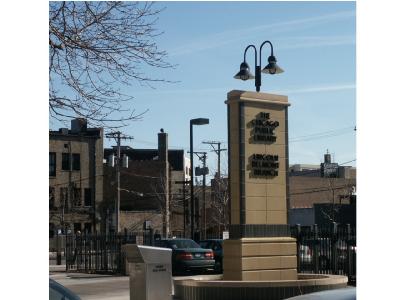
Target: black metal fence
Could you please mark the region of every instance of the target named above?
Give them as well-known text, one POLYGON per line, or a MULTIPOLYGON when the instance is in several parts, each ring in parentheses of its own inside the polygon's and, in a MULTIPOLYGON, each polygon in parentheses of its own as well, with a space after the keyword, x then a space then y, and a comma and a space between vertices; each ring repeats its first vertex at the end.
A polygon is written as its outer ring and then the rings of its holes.
POLYGON ((148 230, 149 231, 133 232, 126 232, 123 234, 109 234, 105 235, 95 234, 67 235, 65 249, 66 268, 67 272, 103 273, 121 274, 124 270, 124 258, 121 249, 122 245, 129 243, 151 245, 154 237, 152 231, 148 230))
MULTIPOLYGON (((320 227, 316 225, 312 226, 293 226, 290 228, 292 237, 297 238, 297 257, 298 273, 330 274, 347 275, 349 278, 349 282, 355 284, 356 280, 356 228, 349 225, 341 225, 334 223, 330 226, 320 227)), ((65 239, 65 252, 66 268, 67 272, 105 273, 120 274, 124 272, 124 258, 121 249, 122 245, 129 243, 133 243, 141 245, 154 245, 154 239, 161 238, 150 229, 138 232, 126 232, 123 234, 115 234, 101 235, 93 234, 67 235, 65 239)))
POLYGON ((291 226, 291 235, 297 239, 297 245, 298 273, 331 274, 344 275, 348 276, 350 284, 355 284, 356 280, 356 228, 352 227, 348 224, 344 225, 334 223, 330 226, 320 227, 316 225, 312 226, 291 226))

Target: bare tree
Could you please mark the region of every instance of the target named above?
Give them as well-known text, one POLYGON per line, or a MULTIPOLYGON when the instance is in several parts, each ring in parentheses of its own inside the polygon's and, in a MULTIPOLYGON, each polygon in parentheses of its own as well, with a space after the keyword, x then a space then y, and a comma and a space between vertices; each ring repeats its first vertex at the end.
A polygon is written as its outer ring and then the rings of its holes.
POLYGON ((122 86, 129 85, 134 81, 151 86, 152 82, 168 81, 147 76, 143 70, 147 68, 169 68, 173 66, 165 61, 166 52, 159 50, 155 42, 155 38, 162 33, 154 29, 157 18, 161 10, 153 8, 153 4, 145 2, 123 2, 117 1, 85 2, 49 2, 49 109, 51 117, 62 122, 78 116, 86 118, 90 124, 112 128, 125 126, 131 121, 141 118, 144 112, 137 112, 123 103, 132 100, 132 96, 124 94, 121 90, 122 86))
POLYGON ((163 221, 163 235, 168 238, 170 234, 170 208, 171 210, 169 183, 168 185, 167 179, 164 173, 160 171, 160 176, 158 180, 155 181, 152 187, 153 191, 153 196, 154 194, 158 206, 161 212, 163 221))
POLYGON ((81 192, 81 186, 74 182, 71 182, 68 186, 64 186, 60 187, 59 197, 59 201, 55 202, 55 187, 49 187, 49 205, 50 203, 49 211, 50 221, 55 222, 55 226, 60 229, 64 232, 69 229, 69 222, 75 218, 79 216, 88 216, 92 213, 83 207, 81 192))
POLYGON ((213 193, 211 200, 211 216, 210 216, 212 224, 218 226, 218 233, 221 234, 221 232, 227 230, 230 220, 229 221, 230 210, 229 205, 230 207, 230 202, 228 186, 228 178, 225 178, 216 176, 213 181, 212 187, 213 193))

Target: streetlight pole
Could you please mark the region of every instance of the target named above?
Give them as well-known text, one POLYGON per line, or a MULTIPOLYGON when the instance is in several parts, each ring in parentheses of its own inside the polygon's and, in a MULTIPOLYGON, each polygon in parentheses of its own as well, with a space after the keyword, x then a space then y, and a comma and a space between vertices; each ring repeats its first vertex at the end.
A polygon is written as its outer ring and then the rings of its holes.
POLYGON ((255 79, 256 92, 259 92, 261 84, 261 73, 265 73, 273 75, 278 74, 285 71, 279 67, 276 63, 277 61, 274 55, 273 50, 273 44, 269 41, 264 41, 261 45, 259 49, 259 61, 258 59, 259 65, 257 62, 257 48, 253 45, 248 45, 244 52, 244 60, 240 66, 240 71, 233 78, 238 79, 245 81, 249 79, 255 79), (250 73, 250 68, 246 61, 246 53, 249 48, 253 48, 255 53, 255 76, 250 73), (271 53, 268 59, 268 65, 261 71, 262 59, 262 47, 268 43, 271 49, 271 53))
POLYGON ((190 171, 191 169, 190 176, 190 192, 191 208, 190 212, 191 212, 190 216, 191 230, 191 239, 194 239, 194 186, 193 182, 194 178, 194 174, 193 149, 193 125, 204 125, 209 124, 209 119, 205 118, 199 118, 195 119, 191 119, 190 122, 190 171))
POLYGON ((186 184, 190 183, 190 181, 188 180, 185 180, 181 181, 175 181, 175 184, 183 184, 183 189, 182 194, 183 200, 182 198, 183 204, 183 237, 187 238, 186 237, 186 233, 187 215, 187 209, 186 192, 186 184))
POLYGON ((193 159, 193 124, 191 119, 190 122, 190 217, 191 239, 195 238, 194 237, 194 199, 193 180, 194 176, 193 159))

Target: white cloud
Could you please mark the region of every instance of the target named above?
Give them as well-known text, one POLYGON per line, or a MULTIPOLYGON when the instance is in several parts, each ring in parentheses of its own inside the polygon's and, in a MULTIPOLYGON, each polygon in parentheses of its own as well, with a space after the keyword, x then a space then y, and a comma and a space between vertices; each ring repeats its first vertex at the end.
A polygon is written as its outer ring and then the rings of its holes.
POLYGON ((307 87, 288 90, 284 90, 280 91, 281 93, 290 94, 308 93, 323 92, 339 91, 346 90, 351 90, 356 88, 356 86, 353 82, 353 84, 342 84, 326 85, 307 87))
MULTIPOLYGON (((355 18, 355 11, 351 10, 352 11, 345 11, 329 14, 313 17, 284 21, 265 25, 261 25, 243 29, 229 30, 197 38, 194 41, 185 43, 185 45, 179 46, 168 51, 170 56, 182 55, 215 48, 235 42, 243 40, 243 36, 249 38, 254 35, 268 31, 269 36, 278 33, 294 31, 320 25, 325 23, 341 21, 342 20, 351 18, 355 18)), ((325 45, 338 45, 338 37, 326 37, 325 45), (329 42, 330 39, 337 42, 329 42)), ((320 40, 317 45, 321 45, 322 41, 321 38, 315 37, 320 40)), ((348 43, 350 38, 355 39, 351 37, 346 37, 348 43)), ((308 45, 312 45, 309 42, 308 45)))
MULTIPOLYGON (((314 93, 319 92, 327 92, 347 90, 351 90, 356 88, 356 85, 353 83, 346 83, 342 84, 319 85, 307 87, 299 88, 279 89, 271 91, 271 93, 284 94, 314 93)), ((216 88, 194 89, 183 89, 163 90, 159 90, 143 91, 137 93, 139 94, 150 94, 154 95, 167 94, 197 94, 208 93, 206 94, 225 93, 229 89, 222 87, 220 88, 216 88)))
POLYGON ((350 45, 354 45, 356 41, 355 40, 355 36, 349 35, 343 36, 312 36, 292 37, 285 39, 279 40, 280 45, 278 50, 283 50, 303 48, 311 48, 327 46, 350 45))

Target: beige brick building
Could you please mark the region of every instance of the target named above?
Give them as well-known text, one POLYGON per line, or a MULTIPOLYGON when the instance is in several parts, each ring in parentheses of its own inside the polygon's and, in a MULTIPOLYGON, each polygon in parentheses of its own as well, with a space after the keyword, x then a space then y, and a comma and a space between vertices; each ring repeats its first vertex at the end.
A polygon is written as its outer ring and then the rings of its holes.
POLYGON ((103 200, 103 128, 87 128, 87 123, 85 119, 75 119, 71 121, 71 129, 65 128, 61 128, 57 131, 49 131, 49 232, 51 237, 56 232, 61 230, 65 232, 87 231, 91 232, 100 230, 100 223, 101 217, 99 213, 99 209, 103 200))

